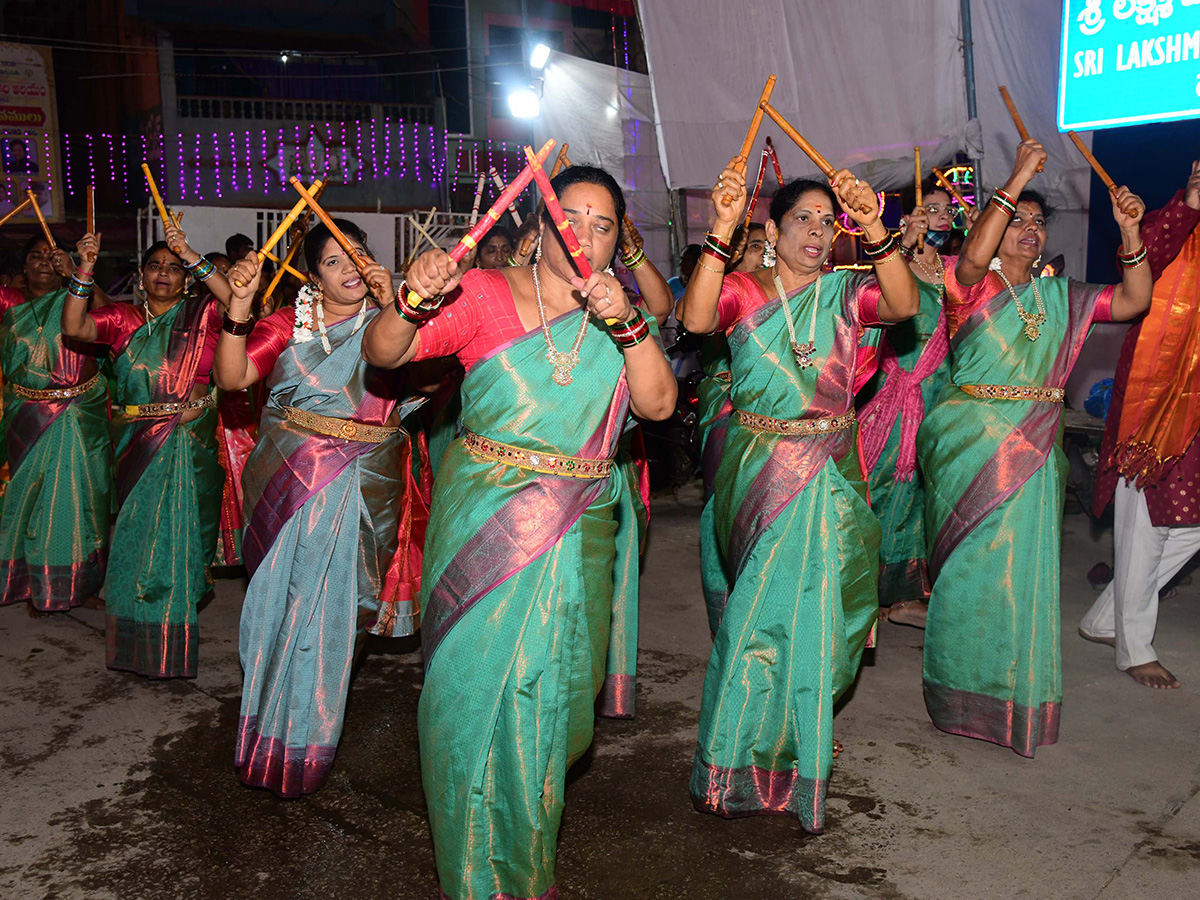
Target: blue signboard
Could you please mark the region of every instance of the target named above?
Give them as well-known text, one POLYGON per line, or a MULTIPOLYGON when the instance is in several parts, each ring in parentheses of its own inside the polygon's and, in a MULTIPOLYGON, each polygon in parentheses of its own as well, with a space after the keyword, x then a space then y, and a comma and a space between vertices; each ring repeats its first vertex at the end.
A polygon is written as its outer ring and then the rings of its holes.
POLYGON ((1059 131, 1104 129, 1142 123, 1200 117, 1200 0, 1064 0, 1058 115, 1059 131))

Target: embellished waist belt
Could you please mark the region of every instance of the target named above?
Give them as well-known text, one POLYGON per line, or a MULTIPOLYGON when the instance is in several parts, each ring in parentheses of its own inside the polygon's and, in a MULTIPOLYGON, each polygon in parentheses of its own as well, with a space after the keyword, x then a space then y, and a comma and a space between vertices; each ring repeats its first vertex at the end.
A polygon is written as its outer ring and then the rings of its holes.
POLYGON ((216 406, 213 394, 209 394, 201 398, 178 402, 153 403, 125 405, 122 410, 124 418, 129 420, 157 418, 170 418, 182 413, 216 406))
POLYGON ((397 433, 401 429, 396 426, 381 426, 358 422, 353 420, 326 416, 289 406, 283 407, 285 418, 289 421, 315 433, 347 440, 365 443, 381 443, 397 433))
POLYGON ((15 395, 27 400, 38 401, 48 401, 70 399, 87 393, 99 381, 99 376, 95 375, 83 383, 59 388, 43 389, 29 388, 19 384, 10 382, 9 386, 15 395))
POLYGON ((594 459, 531 451, 484 437, 468 430, 464 431, 463 440, 466 447, 479 457, 495 462, 540 473, 577 478, 596 479, 608 477, 613 465, 612 459, 594 459))
POLYGON ((970 396, 983 399, 1017 400, 1054 403, 1061 403, 1064 399, 1066 391, 1062 388, 1051 388, 1027 386, 993 385, 960 385, 959 389, 970 396))
POLYGON ((783 435, 819 435, 846 430, 852 427, 856 421, 855 411, 836 416, 817 418, 790 420, 778 419, 741 410, 735 410, 738 421, 743 426, 752 431, 771 433, 783 435))

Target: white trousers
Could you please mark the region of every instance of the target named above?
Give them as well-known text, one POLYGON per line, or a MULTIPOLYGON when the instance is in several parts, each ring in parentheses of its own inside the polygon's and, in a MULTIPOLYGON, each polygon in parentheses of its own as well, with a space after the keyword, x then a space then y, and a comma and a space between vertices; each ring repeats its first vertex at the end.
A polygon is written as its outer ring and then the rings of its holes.
POLYGON ((1117 667, 1123 670, 1158 660, 1152 644, 1157 622, 1158 593, 1200 549, 1200 526, 1168 527, 1152 525, 1144 494, 1120 478, 1114 494, 1114 577, 1081 622, 1080 629, 1095 637, 1115 637, 1117 667))

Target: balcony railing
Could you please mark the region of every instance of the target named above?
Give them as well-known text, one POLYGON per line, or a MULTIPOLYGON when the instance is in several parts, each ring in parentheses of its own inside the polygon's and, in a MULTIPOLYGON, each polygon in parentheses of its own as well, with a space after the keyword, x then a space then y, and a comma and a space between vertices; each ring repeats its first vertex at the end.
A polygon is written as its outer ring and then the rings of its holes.
POLYGON ((238 119, 256 121, 276 121, 349 122, 376 118, 397 119, 429 125, 434 123, 434 107, 428 104, 377 104, 336 101, 238 98, 207 96, 181 96, 176 99, 179 119, 238 119))

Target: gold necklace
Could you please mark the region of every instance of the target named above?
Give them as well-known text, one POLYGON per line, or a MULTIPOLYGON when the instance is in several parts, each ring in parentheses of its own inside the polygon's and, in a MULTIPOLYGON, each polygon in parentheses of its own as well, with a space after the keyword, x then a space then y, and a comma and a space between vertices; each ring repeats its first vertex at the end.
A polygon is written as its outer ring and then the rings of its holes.
POLYGON ((815 284, 815 295, 808 339, 807 343, 799 344, 797 338, 787 296, 778 273, 777 265, 772 270, 772 277, 776 291, 781 303, 790 340, 790 346, 798 366, 802 370, 811 367, 815 364, 812 358, 816 348, 815 341, 815 332, 820 299, 820 275, 818 275, 815 284))
POLYGON ((1010 293, 1016 306, 1020 319, 1025 323, 1024 332, 1027 338, 1032 342, 1036 341, 1040 336, 1040 326, 1046 322, 1046 309, 1040 291, 1037 286, 1037 277, 1031 274, 1029 282, 1034 294, 1038 313, 1029 313, 1023 306, 1012 284, 1005 274, 1000 261, 997 256, 988 267, 996 272, 1010 293))
POLYGON ((914 255, 913 260, 928 277, 928 283, 934 283, 938 288, 938 295, 937 300, 940 305, 944 305, 945 289, 945 273, 944 262, 940 254, 935 253, 936 267, 934 270, 930 270, 918 256, 914 255))
POLYGON ((580 362, 579 351, 588 326, 588 315, 585 309, 579 331, 569 352, 558 351, 554 343, 547 321, 542 296, 537 262, 532 269, 532 273, 541 329, 548 348, 546 358, 554 368, 553 379, 556 384, 564 386, 572 384, 573 379, 571 372, 580 362))

